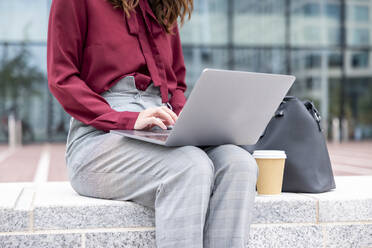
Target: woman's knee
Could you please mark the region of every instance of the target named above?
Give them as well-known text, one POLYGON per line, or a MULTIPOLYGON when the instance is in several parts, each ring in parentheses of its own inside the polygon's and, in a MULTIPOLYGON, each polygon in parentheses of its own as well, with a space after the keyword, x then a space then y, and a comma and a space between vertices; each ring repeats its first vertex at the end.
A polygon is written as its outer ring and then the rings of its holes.
POLYGON ((238 146, 230 144, 225 144, 227 145, 222 145, 215 148, 215 150, 211 156, 216 168, 217 167, 224 167, 228 170, 235 173, 244 173, 250 176, 257 178, 258 174, 258 167, 256 161, 250 153, 242 148, 238 146))
POLYGON ((176 158, 183 161, 182 162, 180 166, 184 168, 188 173, 194 176, 199 176, 204 175, 207 177, 213 177, 214 175, 214 166, 212 161, 205 152, 201 149, 195 146, 183 146, 178 149, 178 151, 180 151, 182 155, 176 158))

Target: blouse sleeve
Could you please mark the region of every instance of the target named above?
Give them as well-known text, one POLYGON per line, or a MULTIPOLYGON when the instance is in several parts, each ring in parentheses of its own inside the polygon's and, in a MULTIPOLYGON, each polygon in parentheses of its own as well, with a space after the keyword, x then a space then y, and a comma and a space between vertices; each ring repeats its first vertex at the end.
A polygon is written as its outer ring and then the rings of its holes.
POLYGON ((174 30, 174 35, 172 35, 172 40, 173 62, 173 69, 176 75, 177 79, 177 87, 175 91, 174 91, 170 100, 170 104, 172 105, 174 112, 178 115, 181 111, 183 107, 186 102, 186 98, 184 94, 187 88, 187 86, 185 82, 186 70, 184 62, 184 58, 182 50, 181 42, 178 27, 176 24, 174 30))
POLYGON ((125 111, 121 112, 113 110, 106 100, 101 96, 92 90, 80 77, 80 69, 83 57, 84 45, 87 28, 86 0, 53 0, 51 7, 49 19, 47 47, 47 63, 48 85, 51 92, 56 98, 68 114, 84 123, 104 131, 119 129, 132 129, 140 112, 133 112, 125 111))

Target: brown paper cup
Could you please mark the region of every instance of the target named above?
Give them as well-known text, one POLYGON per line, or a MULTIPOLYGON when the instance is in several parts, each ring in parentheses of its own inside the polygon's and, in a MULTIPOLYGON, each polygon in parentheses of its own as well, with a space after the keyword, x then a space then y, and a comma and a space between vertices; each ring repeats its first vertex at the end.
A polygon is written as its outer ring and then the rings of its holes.
POLYGON ((281 193, 282 187, 284 168, 286 156, 284 151, 270 150, 257 150, 253 152, 253 156, 256 160, 257 164, 259 168, 259 173, 257 181, 257 188, 258 194, 265 195, 275 195, 281 193))

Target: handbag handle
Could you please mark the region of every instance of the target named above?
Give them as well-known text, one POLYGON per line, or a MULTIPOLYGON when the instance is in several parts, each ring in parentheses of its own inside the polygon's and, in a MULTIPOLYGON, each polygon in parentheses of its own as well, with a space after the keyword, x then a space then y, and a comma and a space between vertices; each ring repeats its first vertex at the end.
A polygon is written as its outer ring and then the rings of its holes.
POLYGON ((313 117, 317 123, 318 127, 320 132, 322 132, 322 129, 320 125, 321 117, 319 112, 316 108, 313 102, 308 100, 304 102, 304 104, 307 109, 313 117))
MULTIPOLYGON (((308 100, 307 100, 302 103, 304 104, 306 108, 315 120, 318 126, 319 131, 321 132, 323 131, 320 124, 321 118, 319 111, 316 108, 313 102, 308 100)), ((296 99, 296 97, 292 96, 286 96, 283 100, 281 104, 283 104, 289 101, 296 99)), ((284 111, 279 109, 275 112, 275 117, 281 117, 284 115, 284 111)))
MULTIPOLYGON (((304 105, 316 122, 318 126, 319 131, 321 132, 323 131, 320 124, 321 118, 319 111, 316 108, 313 102, 308 100, 307 100, 303 102, 304 105)), ((281 103, 278 109, 276 111, 274 115, 274 117, 279 118, 284 116, 284 110, 281 108, 280 107, 281 106, 289 101, 297 99, 295 96, 286 96, 281 103)), ((260 137, 260 140, 266 133, 267 128, 266 127, 263 133, 260 137)))
POLYGON ((284 98, 280 104, 279 108, 276 111, 274 115, 276 117, 283 117, 284 115, 284 110, 280 109, 280 105, 281 106, 289 101, 296 99, 296 97, 292 96, 288 96, 284 97, 284 98))

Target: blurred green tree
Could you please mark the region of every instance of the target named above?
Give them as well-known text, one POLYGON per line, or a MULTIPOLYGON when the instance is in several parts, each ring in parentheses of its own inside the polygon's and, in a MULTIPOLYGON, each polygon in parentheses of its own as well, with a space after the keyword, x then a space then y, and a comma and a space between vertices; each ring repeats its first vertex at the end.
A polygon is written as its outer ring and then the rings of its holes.
POLYGON ((28 97, 36 95, 42 96, 42 92, 36 89, 35 84, 41 84, 46 80, 44 75, 39 68, 35 66, 30 64, 29 60, 31 55, 24 43, 20 48, 16 55, 9 59, 5 57, 2 60, 0 64, 0 93, 2 109, 5 109, 6 102, 10 103, 11 108, 17 118, 19 118, 18 113, 19 106, 17 101, 23 91, 28 97))
MULTIPOLYGON (((16 54, 10 58, 7 57, 7 53, 5 50, 3 58, 0 61, 0 108, 1 126, 0 131, 6 140, 8 136, 7 120, 10 113, 14 114, 15 118, 22 121, 23 139, 29 139, 31 142, 34 138, 33 132, 30 126, 26 120, 29 118, 30 101, 32 96, 37 96, 42 97, 42 92, 35 85, 44 83, 47 79, 37 66, 32 65, 30 62, 31 54, 27 49, 26 45, 22 44, 16 54), (24 116, 20 116, 19 109, 23 109, 24 116), (26 105, 21 108, 20 104, 26 105)), ((6 45, 4 49, 9 49, 6 45)))
POLYGON ((372 122, 372 80, 371 80, 368 85, 368 87, 365 91, 359 102, 359 107, 358 105, 361 115, 361 123, 365 125, 370 125, 372 122))

